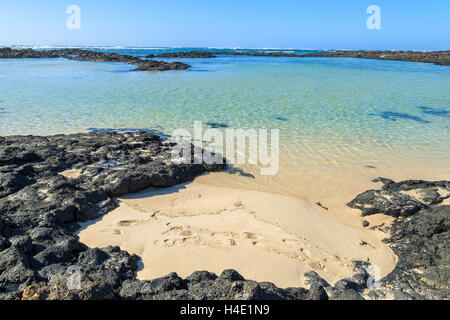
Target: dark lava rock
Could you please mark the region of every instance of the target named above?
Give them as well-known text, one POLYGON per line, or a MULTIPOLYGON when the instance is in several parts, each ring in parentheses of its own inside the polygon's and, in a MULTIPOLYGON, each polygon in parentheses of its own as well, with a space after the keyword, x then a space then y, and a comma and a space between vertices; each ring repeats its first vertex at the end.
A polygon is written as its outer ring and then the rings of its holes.
POLYGON ((323 286, 322 286, 315 284, 310 288, 306 298, 308 300, 328 300, 328 296, 323 286))
POLYGON ((314 271, 310 271, 304 274, 305 283, 311 286, 316 286, 314 285, 325 287, 329 287, 330 285, 328 282, 321 277, 314 271))
POLYGON ((223 52, 215 52, 216 55, 223 55, 244 56, 248 56, 267 57, 301 57, 302 55, 295 54, 282 52, 274 52, 254 51, 225 51, 223 52))
POLYGON ((334 287, 338 289, 346 290, 349 289, 358 290, 362 289, 360 287, 357 283, 350 279, 341 279, 335 283, 334 287))
POLYGON ((367 227, 371 224, 366 220, 365 219, 362 223, 363 228, 364 227, 367 227))
POLYGON ((397 266, 390 274, 381 280, 379 289, 373 289, 368 293, 368 297, 374 299, 450 299, 450 205, 439 205, 447 196, 441 194, 450 191, 450 181, 434 181, 412 180, 402 181, 397 183, 389 179, 376 179, 384 183, 381 190, 364 193, 351 202, 349 206, 360 209, 367 213, 365 205, 370 205, 377 208, 376 213, 382 213, 398 217, 400 211, 405 217, 395 221, 390 231, 391 235, 386 241, 398 257, 397 266), (411 197, 416 204, 413 210, 410 205, 407 210, 402 211, 401 205, 405 203, 402 192, 414 190, 418 200, 411 197))
POLYGON ((0 48, 0 58, 10 58, 14 59, 23 58, 66 58, 75 55, 81 54, 88 50, 78 49, 68 49, 46 50, 38 51, 31 49, 20 49, 4 48, 0 48))
POLYGON ((401 299, 450 299, 450 206, 438 206, 424 210, 419 214, 415 215, 407 221, 397 221, 392 228, 391 233, 392 235, 388 242, 399 259, 395 270, 382 280, 381 289, 376 292, 380 296, 401 299))
POLYGON ((186 64, 179 62, 175 62, 169 63, 161 61, 151 60, 144 60, 134 56, 126 55, 122 55, 115 53, 107 53, 99 52, 85 51, 83 53, 73 57, 71 59, 79 61, 111 62, 122 62, 137 66, 136 71, 156 71, 179 70, 185 70, 191 67, 186 64))
POLYGON ((332 292, 331 297, 330 295, 329 300, 353 300, 351 301, 360 300, 366 300, 354 289, 334 289, 332 292))
POLYGON ((139 191, 149 187, 166 187, 186 182, 210 170, 222 170, 226 166, 222 164, 176 164, 171 161, 173 145, 164 144, 158 136, 148 132, 138 131, 134 132, 106 132, 95 134, 60 135, 48 137, 18 136, 0 137, 0 181, 14 181, 2 185, 0 200, 0 299, 18 299, 27 286, 35 285, 28 292, 39 292, 38 296, 57 299, 117 297, 122 281, 135 278, 138 258, 116 248, 90 249, 83 245, 73 233, 77 222, 88 221, 102 216, 117 207, 111 196, 139 191), (59 292, 50 281, 59 275, 61 284, 69 276, 63 272, 75 265, 79 267, 87 287, 83 287, 84 293, 80 294, 59 292), (71 178, 64 177, 61 172, 78 167, 79 176, 71 178))
MULTIPOLYGON (((187 52, 171 52, 158 54, 156 57, 161 58, 213 58, 217 57, 216 55, 210 52, 200 51, 191 51, 187 52)), ((148 55, 150 56, 146 56, 146 58, 151 58, 155 57, 155 55, 148 55)))
POLYGON ((169 63, 161 61, 151 60, 144 60, 134 56, 117 54, 118 53, 113 53, 99 52, 81 49, 63 49, 38 51, 31 49, 22 49, 0 48, 0 58, 60 58, 64 58, 79 61, 106 62, 120 62, 130 64, 136 66, 136 71, 156 71, 179 70, 186 70, 192 66, 179 62, 175 62, 169 63))
POLYGON ((258 51, 243 51, 241 52, 235 51, 215 52, 214 54, 207 52, 196 51, 190 52, 184 52, 166 53, 158 55, 158 57, 176 58, 181 57, 192 58, 199 57, 203 58, 208 57, 214 57, 220 55, 248 56, 271 57, 341 57, 369 59, 386 60, 405 61, 431 63, 439 65, 450 65, 450 51, 432 51, 428 52, 418 51, 347 51, 335 51, 321 52, 306 54, 296 54, 277 51, 268 52, 258 51))
POLYGON ((224 123, 210 122, 205 123, 212 128, 227 128, 230 127, 226 124, 224 123))

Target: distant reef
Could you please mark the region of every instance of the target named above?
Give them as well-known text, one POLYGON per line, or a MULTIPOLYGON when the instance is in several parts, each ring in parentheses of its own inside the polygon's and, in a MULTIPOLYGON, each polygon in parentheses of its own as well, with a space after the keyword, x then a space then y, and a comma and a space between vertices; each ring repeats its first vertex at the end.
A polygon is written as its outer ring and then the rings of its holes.
POLYGON ((217 57, 216 55, 210 52, 202 51, 191 51, 187 52, 173 52, 163 53, 156 55, 151 54, 151 55, 146 56, 146 58, 156 58, 154 57, 161 58, 213 58, 217 57))
POLYGON ((62 49, 43 51, 38 51, 31 49, 22 49, 0 48, 0 59, 10 58, 64 58, 72 60, 81 61, 106 62, 121 62, 136 66, 136 71, 156 71, 179 70, 185 70, 191 67, 190 65, 179 62, 172 62, 170 63, 162 61, 152 60, 145 60, 138 57, 113 53, 98 52, 80 49, 62 49))
POLYGON ((163 142, 160 137, 146 131, 126 132, 107 131, 99 133, 87 133, 46 137, 30 136, 18 136, 0 137, 0 300, 93 300, 114 299, 137 300, 197 300, 238 299, 329 300, 394 299, 450 299, 450 206, 443 204, 450 194, 450 182, 412 180, 397 182, 384 178, 373 180, 384 183, 381 189, 365 191, 347 205, 360 210, 364 216, 379 213, 396 217, 388 238, 384 239, 400 259, 394 271, 373 286, 368 261, 353 261, 354 275, 330 284, 312 270, 303 276, 307 287, 281 289, 270 283, 247 280, 234 270, 227 270, 219 275, 204 271, 199 271, 184 279, 167 269, 167 276, 149 281, 142 281, 136 278, 140 258, 116 247, 90 248, 80 242, 76 234, 80 223, 98 219, 117 207, 114 197, 153 187, 163 188, 189 181, 207 172, 225 170, 223 164, 181 164, 170 161, 175 144, 163 142), (78 268, 81 286, 75 289, 66 286, 74 271, 73 266, 78 268), (70 177, 62 174, 69 170, 78 173, 70 177), (407 193, 419 195, 414 198, 407 193))
POLYGON ((429 51, 431 52, 415 51, 354 51, 340 50, 336 51, 319 52, 307 54, 301 54, 287 53, 279 51, 264 52, 248 51, 230 51, 214 52, 214 53, 202 51, 176 52, 165 53, 158 55, 150 55, 146 58, 152 58, 156 57, 163 58, 213 58, 222 55, 245 56, 270 57, 341 57, 367 59, 386 60, 405 61, 431 63, 438 65, 450 66, 450 50, 444 51, 429 51))

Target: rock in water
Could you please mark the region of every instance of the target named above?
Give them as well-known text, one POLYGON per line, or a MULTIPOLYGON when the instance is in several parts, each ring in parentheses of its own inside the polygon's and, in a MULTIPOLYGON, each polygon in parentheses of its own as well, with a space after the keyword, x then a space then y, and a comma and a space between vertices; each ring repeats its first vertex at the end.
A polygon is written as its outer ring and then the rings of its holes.
POLYGON ((136 66, 136 71, 156 71, 179 70, 186 70, 192 66, 179 62, 172 62, 170 63, 162 61, 152 60, 146 60, 135 56, 125 55, 114 53, 99 52, 82 49, 63 49, 38 51, 31 49, 22 49, 0 48, 0 58, 42 58, 64 58, 72 60, 81 61, 106 62, 121 62, 136 66))
POLYGON ((125 132, 103 132, 45 137, 21 136, 0 137, 0 299, 48 300, 151 299, 211 299, 281 299, 285 300, 326 299, 353 300, 365 298, 374 299, 395 297, 401 299, 449 299, 449 244, 450 206, 438 206, 444 197, 438 190, 448 189, 449 182, 408 181, 397 183, 387 180, 377 197, 359 196, 351 204, 363 210, 366 204, 375 204, 377 209, 386 214, 411 216, 408 220, 398 219, 392 229, 392 237, 387 240, 399 258, 399 263, 393 272, 381 281, 380 289, 367 289, 369 276, 364 262, 355 262, 355 276, 341 280, 332 286, 313 271, 305 273, 305 281, 310 287, 281 289, 270 283, 259 283, 245 279, 235 270, 226 270, 219 276, 205 271, 196 272, 184 280, 168 269, 168 276, 149 281, 136 280, 139 257, 123 251, 118 247, 91 249, 80 243, 74 232, 78 222, 96 219, 117 207, 112 197, 152 187, 167 187, 188 181, 208 171, 224 170, 225 164, 181 164, 170 161, 174 145, 162 142, 158 136, 145 131, 125 132), (422 193, 415 210, 402 211, 403 197, 395 194, 417 188, 434 191, 422 193), (67 170, 76 171, 76 175, 67 175, 67 170))

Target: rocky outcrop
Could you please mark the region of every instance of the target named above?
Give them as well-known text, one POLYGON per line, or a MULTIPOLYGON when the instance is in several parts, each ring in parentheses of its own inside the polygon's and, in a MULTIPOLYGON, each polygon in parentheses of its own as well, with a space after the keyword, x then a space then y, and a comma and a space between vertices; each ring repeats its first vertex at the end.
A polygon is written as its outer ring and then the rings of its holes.
POLYGON ((179 70, 185 70, 191 67, 186 64, 179 62, 172 62, 170 63, 162 61, 152 60, 144 60, 134 56, 126 55, 122 55, 114 53, 108 53, 87 51, 72 57, 68 58, 79 61, 110 62, 122 62, 137 66, 136 71, 156 71, 179 70))
POLYGON ((39 51, 31 49, 20 49, 4 48, 0 48, 0 58, 4 59, 7 58, 17 59, 22 58, 67 58, 73 55, 78 55, 88 51, 87 50, 79 49, 65 49, 45 50, 39 51))
MULTIPOLYGON (((318 52, 306 54, 287 53, 279 51, 264 52, 258 51, 233 51, 211 52, 204 51, 174 52, 164 53, 156 55, 152 53, 144 57, 148 59, 157 58, 214 58, 221 55, 246 56, 269 57, 339 57, 383 60, 404 61, 430 63, 446 66, 450 66, 450 51, 431 51, 427 52, 419 51, 355 51, 347 50, 345 51, 334 51, 318 52)), ((184 70, 192 66, 179 62, 168 63, 163 61, 147 60, 132 56, 113 53, 96 52, 82 49, 62 49, 39 51, 28 49, 22 49, 0 48, 0 58, 68 58, 83 61, 116 62, 123 62, 138 66, 136 70, 147 71, 184 70)))
POLYGON ((445 51, 432 51, 428 52, 418 51, 340 51, 320 52, 302 55, 305 57, 337 57, 358 58, 367 59, 386 60, 405 61, 416 62, 433 63, 437 65, 441 65, 450 66, 450 50, 445 51))
POLYGON ((405 221, 400 220, 395 223, 391 230, 391 237, 386 240, 399 258, 396 268, 387 277, 381 280, 380 289, 370 293, 370 297, 377 299, 450 299, 450 206, 433 206, 418 213, 405 221))
POLYGON ((210 52, 200 51, 190 51, 186 52, 172 52, 162 53, 155 56, 156 55, 151 55, 147 56, 147 58, 151 58, 155 57, 160 58, 213 58, 217 57, 216 55, 210 52))
POLYGON ((216 55, 224 55, 243 56, 247 56, 268 57, 301 57, 302 55, 290 53, 280 52, 276 52, 272 51, 270 52, 250 51, 224 51, 222 52, 215 52, 216 55))
POLYGON ((113 53, 98 52, 80 49, 64 49, 52 50, 38 51, 30 49, 20 49, 22 50, 7 48, 0 48, 0 58, 63 58, 80 61, 105 62, 121 62, 136 66, 136 71, 156 71, 179 70, 186 70, 192 66, 179 62, 172 62, 170 63, 162 61, 142 59, 138 57, 113 53))
POLYGON ((367 297, 373 299, 450 299, 450 205, 440 205, 444 200, 450 197, 450 181, 434 181, 412 180, 397 182, 384 178, 378 178, 373 182, 383 182, 383 187, 379 190, 370 190, 358 196, 348 205, 361 210, 363 215, 379 213, 401 218, 396 220, 390 231, 391 235, 384 242, 388 243, 398 257, 398 262, 394 270, 386 277, 380 281, 379 289, 367 292, 367 297))
MULTIPOLYGON (((170 161, 175 144, 163 142, 158 136, 146 131, 124 132, 103 132, 45 137, 25 136, 0 137, 0 299, 48 300, 149 299, 220 299, 347 300, 395 298, 404 299, 422 299, 449 298, 449 224, 450 206, 439 206, 443 190, 448 190, 448 182, 409 181, 396 183, 388 179, 382 179, 386 196, 415 188, 427 190, 418 201, 423 204, 418 212, 407 211, 408 218, 399 218, 392 230, 392 236, 387 240, 399 258, 399 263, 393 272, 381 281, 380 289, 368 288, 370 276, 367 262, 354 262, 354 276, 331 285, 312 270, 304 276, 308 288, 293 288, 281 289, 270 283, 260 283, 245 279, 234 270, 227 270, 218 276, 205 271, 195 272, 184 280, 168 270, 168 276, 149 281, 141 281, 135 278, 140 258, 115 247, 92 249, 81 243, 75 233, 81 223, 99 218, 117 207, 113 197, 152 187, 167 187, 191 180, 195 177, 209 171, 224 170, 224 164, 182 164, 170 161)), ((376 197, 385 214, 398 213, 376 197)), ((355 207, 362 207, 371 200, 366 196, 363 200, 354 201, 355 207)))
POLYGON ((383 187, 378 190, 369 190, 359 195, 348 204, 349 207, 362 210, 362 216, 366 216, 381 213, 395 217, 407 217, 427 208, 431 205, 436 205, 442 203, 445 199, 450 198, 450 182, 446 181, 435 181, 409 180, 396 183, 390 179, 382 178, 377 178, 372 182, 383 182, 383 187))

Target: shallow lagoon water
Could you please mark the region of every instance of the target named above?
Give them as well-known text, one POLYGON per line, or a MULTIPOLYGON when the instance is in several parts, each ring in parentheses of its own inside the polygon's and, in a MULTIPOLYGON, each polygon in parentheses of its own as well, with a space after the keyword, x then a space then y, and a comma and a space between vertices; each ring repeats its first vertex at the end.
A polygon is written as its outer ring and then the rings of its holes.
MULTIPOLYGON (((223 128, 267 128, 280 130, 282 158, 281 167, 291 172, 305 172, 305 168, 319 164, 334 169, 367 165, 378 166, 379 162, 392 163, 414 162, 416 166, 436 166, 450 171, 448 164, 450 157, 450 71, 448 67, 419 63, 338 58, 306 58, 222 56, 214 59, 174 59, 193 65, 192 69, 185 71, 153 72, 130 72, 133 67, 126 64, 69 61, 64 59, 34 59, 0 60, 0 135, 37 134, 43 135, 77 132, 108 128, 146 128, 169 134, 176 128, 192 128, 195 120, 223 128)), ((135 54, 144 54, 148 52, 130 51, 135 54)))

